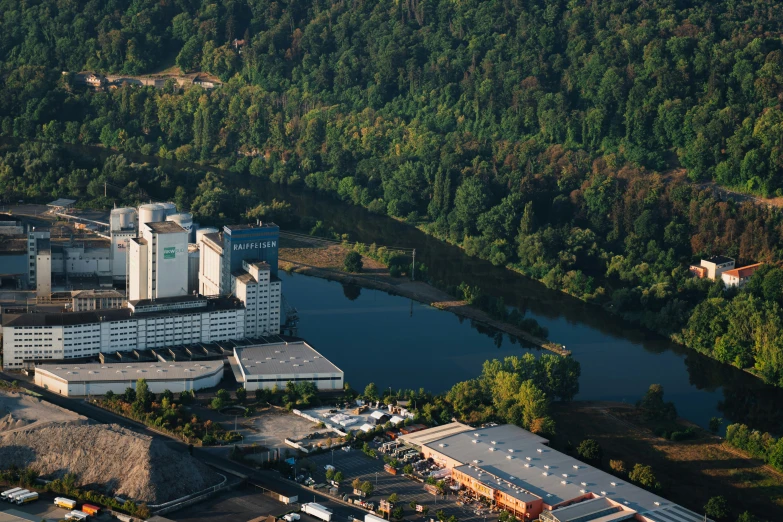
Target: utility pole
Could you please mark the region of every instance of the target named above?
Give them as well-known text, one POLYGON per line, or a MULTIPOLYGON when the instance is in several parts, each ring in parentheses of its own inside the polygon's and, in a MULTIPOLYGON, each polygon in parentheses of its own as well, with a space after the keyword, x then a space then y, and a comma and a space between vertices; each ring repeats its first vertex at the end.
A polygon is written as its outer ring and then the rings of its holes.
POLYGON ((415 281, 415 258, 416 250, 414 247, 412 254, 413 259, 412 266, 412 280, 415 281))
POLYGON ((107 197, 107 182, 104 182, 104 197, 107 197))

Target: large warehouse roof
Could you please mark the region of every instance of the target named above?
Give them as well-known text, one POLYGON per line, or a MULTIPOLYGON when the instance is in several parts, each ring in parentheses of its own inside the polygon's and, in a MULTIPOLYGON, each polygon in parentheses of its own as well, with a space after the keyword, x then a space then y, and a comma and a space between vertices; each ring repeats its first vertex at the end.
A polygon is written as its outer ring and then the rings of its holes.
POLYGON ((183 362, 169 363, 121 363, 101 364, 93 363, 71 364, 44 364, 36 366, 36 372, 47 372, 60 379, 69 382, 135 381, 142 378, 148 381, 167 380, 192 380, 223 371, 224 363, 220 361, 183 362))
POLYGON ((282 342, 235 348, 235 357, 245 375, 268 375, 272 376, 296 374, 331 374, 342 373, 342 371, 308 344, 302 341, 282 342))
POLYGON ((491 488, 503 490, 519 490, 523 494, 531 494, 543 499, 545 504, 553 506, 563 502, 582 497, 588 492, 601 496, 643 514, 652 520, 664 522, 698 522, 703 518, 663 498, 640 488, 623 479, 617 478, 547 446, 547 440, 513 425, 500 425, 452 435, 424 444, 430 449, 465 465, 470 474, 491 488))

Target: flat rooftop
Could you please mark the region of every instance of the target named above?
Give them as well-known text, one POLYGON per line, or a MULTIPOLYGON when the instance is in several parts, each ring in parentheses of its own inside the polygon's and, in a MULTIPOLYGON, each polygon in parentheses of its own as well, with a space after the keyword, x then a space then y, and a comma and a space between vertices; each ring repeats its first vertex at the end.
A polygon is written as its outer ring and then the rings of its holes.
POLYGON ((276 224, 272 222, 266 222, 259 224, 246 224, 224 225, 223 229, 230 232, 235 231, 253 229, 278 228, 276 224))
POLYGON ((144 223, 145 227, 146 226, 154 232, 158 234, 188 233, 187 231, 175 222, 171 221, 164 221, 162 222, 158 222, 144 223))
POLYGON ((70 326, 83 324, 96 323, 103 321, 117 321, 131 318, 131 310, 124 308, 117 309, 103 309, 95 311, 77 312, 64 312, 54 313, 50 312, 10 313, 4 313, 2 316, 2 326, 7 327, 42 326, 70 326))
POLYGON ((734 262, 734 259, 724 256, 716 255, 710 257, 704 260, 715 264, 722 264, 727 263, 734 262))
POLYGON ((128 381, 143 378, 149 381, 174 380, 190 380, 214 374, 223 371, 224 363, 220 361, 205 361, 191 362, 187 361, 166 363, 158 362, 115 363, 45 364, 36 365, 36 372, 46 372, 67 382, 83 382, 128 381))
POLYGON ((11 238, 7 236, 0 236, 0 255, 6 255, 27 254, 27 241, 26 237, 15 237, 11 238))
POLYGON ((241 367, 246 376, 267 375, 271 376, 297 374, 311 375, 316 374, 342 374, 341 370, 304 341, 293 341, 238 347, 234 349, 236 361, 241 367))
MULTIPOLYGON (((587 492, 607 498, 626 508, 642 513, 670 510, 676 507, 688 514, 692 513, 661 497, 631 484, 627 480, 616 477, 588 465, 574 458, 548 447, 544 438, 512 425, 501 425, 464 432, 433 441, 424 445, 465 465, 477 474, 481 471, 481 480, 496 489, 518 489, 543 499, 544 503, 552 506, 583 496, 587 492)), ((690 518, 661 518, 669 522, 691 522, 690 518)))

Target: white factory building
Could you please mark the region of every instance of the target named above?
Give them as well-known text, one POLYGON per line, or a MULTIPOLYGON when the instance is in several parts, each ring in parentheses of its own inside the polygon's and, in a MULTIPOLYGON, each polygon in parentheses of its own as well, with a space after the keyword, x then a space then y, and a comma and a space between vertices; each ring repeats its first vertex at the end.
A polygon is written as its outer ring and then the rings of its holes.
POLYGON ((43 364, 36 367, 34 382, 38 386, 64 396, 78 396, 103 395, 109 391, 120 394, 128 387, 135 389, 137 380, 142 378, 146 380, 150 392, 157 394, 167 390, 177 393, 187 390, 198 390, 217 386, 223 377, 224 369, 224 361, 213 361, 164 363, 160 362, 132 363, 116 363, 100 364, 96 363, 76 364, 43 364))
POLYGON ((128 300, 155 299, 188 295, 188 232, 178 224, 172 221, 140 223, 140 237, 130 239, 130 250, 128 300))
POLYGON ((265 336, 279 333, 281 320, 280 316, 281 306, 281 281, 272 275, 270 267, 267 263, 262 261, 252 262, 243 261, 243 269, 233 273, 232 280, 233 284, 232 293, 245 304, 245 334, 249 337, 265 336))
POLYGON ((344 382, 344 372, 303 341, 264 344, 251 346, 235 347, 231 366, 238 382, 244 383, 244 388, 249 391, 260 389, 284 388, 289 381, 293 382, 308 381, 315 383, 319 390, 342 390, 344 382))
POLYGON ((78 312, 48 313, 4 313, 2 317, 3 335, 3 363, 5 369, 22 369, 25 361, 62 360, 72 358, 94 357, 101 353, 123 352, 189 344, 244 339, 245 307, 238 299, 231 297, 206 298, 195 295, 154 300, 129 301, 127 308, 78 312))

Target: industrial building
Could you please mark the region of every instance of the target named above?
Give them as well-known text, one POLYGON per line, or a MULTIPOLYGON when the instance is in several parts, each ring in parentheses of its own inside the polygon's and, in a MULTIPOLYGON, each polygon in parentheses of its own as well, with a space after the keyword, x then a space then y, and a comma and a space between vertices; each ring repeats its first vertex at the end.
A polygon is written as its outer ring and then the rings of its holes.
POLYGON ((224 226, 222 231, 199 234, 197 239, 201 255, 201 262, 199 274, 199 293, 206 295, 215 295, 229 293, 232 286, 232 273, 243 268, 243 261, 264 261, 269 265, 273 276, 277 276, 278 260, 279 227, 273 223, 264 223, 260 222, 256 225, 236 225, 224 226))
POLYGON ((420 448, 425 458, 430 458, 451 472, 452 479, 478 497, 484 498, 497 508, 506 510, 522 520, 540 520, 548 522, 616 522, 630 520, 641 522, 704 522, 704 517, 634 485, 623 479, 615 477, 549 447, 547 439, 512 425, 493 426, 474 430, 458 422, 438 428, 446 436, 435 438, 427 436, 426 431, 401 437, 402 440, 420 448))
POLYGON ((235 347, 231 365, 238 382, 244 383, 244 388, 248 391, 259 389, 271 389, 277 386, 283 388, 289 382, 309 381, 314 383, 319 390, 342 390, 344 382, 344 373, 332 363, 304 341, 262 344, 250 346, 235 347))
POLYGON ((177 392, 188 390, 198 390, 217 386, 223 378, 224 368, 224 360, 212 361, 164 363, 159 362, 102 364, 98 363, 68 364, 43 364, 36 367, 34 381, 36 385, 64 396, 78 396, 103 395, 109 391, 120 394, 128 387, 135 389, 137 380, 142 378, 146 380, 151 393, 161 393, 166 390, 177 392))
POLYGON ((130 239, 129 283, 128 292, 129 300, 154 299, 187 295, 188 281, 188 232, 175 222, 169 221, 144 223, 140 225, 141 237, 130 239))
POLYGON ((35 362, 76 358, 94 357, 100 354, 182 345, 200 342, 206 343, 244 338, 245 309, 241 301, 233 297, 182 296, 162 299, 129 301, 127 308, 100 310, 85 312, 33 313, 6 311, 2 316, 3 338, 3 363, 5 369, 23 369, 26 361, 35 362))

